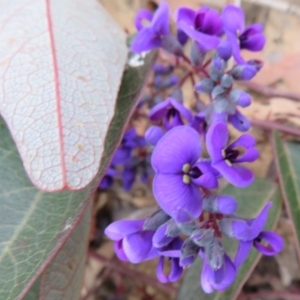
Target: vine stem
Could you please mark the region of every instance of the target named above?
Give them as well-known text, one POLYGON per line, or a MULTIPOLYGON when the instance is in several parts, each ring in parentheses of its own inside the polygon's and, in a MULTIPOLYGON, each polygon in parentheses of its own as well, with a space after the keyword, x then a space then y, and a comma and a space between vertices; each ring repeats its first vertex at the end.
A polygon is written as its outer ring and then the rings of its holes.
POLYGON ((89 255, 95 259, 100 261, 108 268, 114 271, 129 277, 139 279, 159 289, 172 297, 176 295, 177 289, 173 286, 170 284, 161 284, 157 279, 153 277, 136 270, 129 268, 128 268, 119 262, 115 262, 98 253, 94 251, 90 250, 89 255))
POLYGON ((273 98, 287 98, 294 101, 300 101, 300 94, 294 93, 293 92, 281 91, 271 87, 258 84, 258 83, 247 81, 241 81, 237 83, 247 88, 263 95, 266 97, 273 98))
POLYGON ((252 119, 251 122, 252 125, 267 130, 278 130, 285 133, 297 136, 300 136, 300 129, 284 125, 277 122, 272 121, 260 120, 256 119, 252 119))

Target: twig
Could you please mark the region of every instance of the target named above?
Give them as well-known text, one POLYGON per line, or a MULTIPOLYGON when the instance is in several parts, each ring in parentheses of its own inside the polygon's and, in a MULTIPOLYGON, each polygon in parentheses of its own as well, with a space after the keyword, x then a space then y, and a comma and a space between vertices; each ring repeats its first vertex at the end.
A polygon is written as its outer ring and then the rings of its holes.
POLYGON ((297 136, 300 136, 300 129, 287 126, 273 121, 260 120, 256 119, 252 119, 251 122, 252 125, 258 127, 262 128, 266 130, 278 130, 282 132, 297 136))
POLYGON ((300 294, 293 293, 289 292, 283 292, 264 292, 256 293, 242 294, 236 299, 240 300, 244 300, 257 299, 259 298, 264 299, 274 299, 279 298, 285 300, 300 300, 300 294))
POLYGON ((245 87, 261 94, 265 96, 265 97, 274 98, 280 97, 281 98, 286 98, 290 99, 294 101, 300 101, 300 94, 295 93, 291 92, 282 91, 266 86, 261 85, 254 82, 245 81, 241 81, 237 83, 245 87))
POLYGON ((169 284, 162 284, 159 282, 153 277, 143 273, 136 270, 125 267, 120 263, 109 260, 104 256, 100 254, 93 251, 89 251, 89 255, 90 255, 94 258, 100 261, 107 267, 117 272, 135 279, 139 279, 159 289, 172 297, 175 296, 177 291, 176 288, 169 284))

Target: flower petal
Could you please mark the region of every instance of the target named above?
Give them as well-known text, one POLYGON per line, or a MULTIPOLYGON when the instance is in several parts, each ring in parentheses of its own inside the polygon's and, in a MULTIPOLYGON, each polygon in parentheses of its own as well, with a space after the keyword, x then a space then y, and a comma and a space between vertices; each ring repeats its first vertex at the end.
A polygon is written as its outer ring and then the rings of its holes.
POLYGON ((222 152, 225 148, 228 142, 229 138, 229 134, 226 123, 222 122, 218 122, 211 125, 207 133, 206 138, 206 144, 207 150, 210 156, 212 163, 213 164, 223 160, 222 152))
POLYGON ((145 221, 144 219, 140 220, 121 220, 114 222, 107 227, 106 228, 104 232, 109 238, 115 241, 118 241, 125 237, 126 235, 141 231, 143 227, 143 225, 145 221))
POLYGON ((237 251, 237 252, 234 259, 234 263, 237 269, 238 268, 239 268, 247 258, 251 250, 252 246, 252 241, 240 241, 239 244, 237 251))
POLYGON ((180 103, 174 99, 169 97, 171 105, 186 119, 189 123, 192 122, 193 118, 191 111, 185 107, 180 103))
POLYGON ((242 32, 244 31, 245 21, 245 16, 243 10, 239 7, 230 4, 225 6, 222 13, 222 19, 224 28, 225 28, 233 33, 237 34, 237 32, 242 32))
POLYGON ((126 236, 123 240, 123 246, 124 252, 126 256, 131 263, 139 263, 143 261, 147 258, 149 254, 152 249, 152 239, 154 232, 152 231, 143 231, 145 232, 140 232, 131 234, 126 236))
MULTIPOLYGON (((195 129, 188 126, 179 126, 175 127, 166 133, 158 142, 153 152, 151 159, 152 166, 156 172, 167 174, 178 173, 182 173, 182 169, 185 164, 192 164, 198 160, 201 154, 201 143, 200 136, 195 129)), ((168 183, 163 183, 166 185, 168 183)), ((182 175, 181 180, 182 182, 182 175)))
POLYGON ((134 22, 135 24, 136 29, 139 31, 145 26, 142 24, 143 20, 149 20, 147 21, 151 22, 153 15, 149 10, 145 9, 140 9, 137 14, 134 22))
POLYGON ((242 41, 240 45, 241 49, 246 49, 250 51, 257 52, 262 50, 263 49, 266 42, 266 39, 264 35, 260 33, 259 33, 252 35, 253 36, 247 38, 247 39, 242 41))
POLYGON ((254 137, 252 135, 248 134, 244 134, 242 135, 232 143, 228 146, 228 149, 232 149, 238 146, 246 148, 246 149, 254 147, 256 145, 256 141, 254 137))
POLYGON ((237 165, 233 165, 229 166, 224 160, 214 164, 213 165, 213 166, 216 170, 220 172, 220 174, 232 184, 235 186, 240 187, 245 187, 249 185, 253 182, 254 178, 253 172, 243 166, 237 165))
POLYGON ((155 121, 157 121, 163 119, 166 115, 170 107, 170 98, 167 99, 163 101, 164 102, 159 103, 152 108, 149 114, 149 116, 150 120, 155 121))
POLYGON ((171 237, 167 236, 166 232, 167 228, 167 223, 166 223, 162 225, 155 231, 155 233, 152 239, 153 246, 157 248, 160 248, 169 244, 174 238, 175 237, 171 237))
POLYGON ((229 256, 225 254, 224 258, 225 272, 224 277, 221 283, 217 284, 214 285, 214 288, 220 291, 224 290, 225 289, 233 283, 236 277, 236 269, 234 265, 229 256))
POLYGON ((162 2, 159 6, 154 15, 152 21, 151 26, 155 32, 159 33, 161 35, 168 35, 170 34, 169 21, 169 6, 167 2, 162 2))
POLYGON ((128 261, 128 259, 125 254, 123 249, 122 242, 123 244, 123 240, 119 240, 114 243, 114 250, 118 258, 123 261, 128 261))
POLYGON ((189 26, 189 25, 181 21, 181 22, 178 23, 178 28, 186 33, 187 35, 198 43, 200 47, 203 52, 206 52, 210 50, 215 49, 218 45, 221 39, 219 37, 210 35, 197 31, 189 26))
POLYGON ((283 239, 277 234, 273 232, 269 231, 262 231, 254 242, 254 247, 261 253, 267 256, 271 256, 275 255, 280 252, 283 248, 284 244, 283 239), (264 241, 265 241, 270 245, 266 246, 264 245, 259 241, 257 239, 264 241))
POLYGON ((194 183, 187 184, 183 182, 182 175, 172 175, 158 174, 154 177, 153 186, 153 192, 156 199, 160 207, 170 216, 180 208, 189 212, 195 217, 199 216, 202 210, 202 195, 200 190, 194 183))
POLYGON ((178 23, 181 21, 182 21, 191 26, 194 24, 194 21, 196 13, 194 10, 187 7, 180 7, 180 8, 176 10, 175 15, 175 19, 177 24, 178 23))
POLYGON ((202 187, 209 189, 213 189, 218 187, 218 182, 217 178, 215 174, 211 172, 210 172, 202 174, 200 177, 194 179, 194 177, 192 180, 194 183, 202 187))
POLYGON ((254 162, 259 156, 259 151, 255 148, 249 148, 251 149, 247 149, 245 153, 241 156, 233 161, 234 163, 247 162, 254 162))
POLYGON ((218 12, 213 9, 208 9, 205 14, 202 25, 202 31, 207 34, 214 35, 215 35, 219 34, 222 28, 222 21, 220 16, 218 12))
POLYGON ((236 111, 234 114, 228 115, 228 121, 238 130, 242 132, 248 131, 250 127, 250 123, 248 119, 237 110, 236 111))
POLYGON ((161 46, 161 40, 159 36, 154 32, 152 28, 148 27, 144 27, 138 32, 133 41, 131 45, 131 51, 135 53, 139 53, 157 48, 161 46))
POLYGON ((206 261, 204 261, 202 270, 201 275, 201 283, 202 289, 203 289, 205 293, 209 294, 213 292, 214 290, 214 289, 209 280, 210 272, 210 267, 206 261))

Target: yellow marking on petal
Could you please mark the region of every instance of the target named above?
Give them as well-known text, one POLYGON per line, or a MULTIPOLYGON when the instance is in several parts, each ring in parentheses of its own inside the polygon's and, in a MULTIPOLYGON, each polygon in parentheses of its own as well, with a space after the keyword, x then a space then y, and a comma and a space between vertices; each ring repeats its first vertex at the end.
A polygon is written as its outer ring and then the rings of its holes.
POLYGON ((186 184, 190 184, 190 177, 189 176, 185 174, 184 176, 183 174, 183 182, 186 184))
POLYGON ((232 166, 232 164, 229 160, 225 160, 225 162, 226 162, 228 166, 232 166))
POLYGON ((190 170, 190 166, 191 168, 190 164, 187 163, 183 165, 182 170, 184 173, 188 173, 190 170))

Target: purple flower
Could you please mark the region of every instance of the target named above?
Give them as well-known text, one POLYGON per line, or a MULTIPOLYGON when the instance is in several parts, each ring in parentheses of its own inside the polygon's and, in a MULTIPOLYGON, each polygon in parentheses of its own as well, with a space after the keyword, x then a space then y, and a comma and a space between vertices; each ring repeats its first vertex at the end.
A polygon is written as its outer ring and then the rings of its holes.
POLYGON ((105 234, 111 239, 116 242, 115 245, 116 254, 122 259, 127 258, 130 262, 135 263, 139 263, 145 260, 154 258, 158 256, 157 250, 153 247, 152 242, 152 238, 155 232, 156 231, 144 230, 143 231, 143 227, 145 220, 121 220, 113 223, 108 226, 105 230, 105 234))
POLYGON ((242 162, 253 162, 258 158, 259 152, 254 147, 256 143, 254 137, 248 134, 244 134, 231 144, 227 146, 229 139, 229 132, 226 123, 221 122, 211 125, 206 136, 206 147, 211 159, 212 167, 216 169, 220 174, 232 184, 238 187, 245 187, 252 183, 254 176, 252 172, 246 168, 238 164, 242 162), (240 151, 236 147, 241 147, 245 149, 245 152, 241 155, 240 151))
POLYGON ((179 261, 179 257, 173 256, 172 257, 168 256, 168 252, 169 253, 179 252, 183 244, 181 239, 179 238, 175 238, 166 246, 160 249, 159 253, 161 256, 159 260, 156 272, 158 278, 160 282, 164 283, 177 281, 181 276, 183 272, 183 268, 180 266, 179 261), (167 259, 171 260, 171 269, 168 275, 165 275, 164 270, 164 265, 165 259, 167 259))
POLYGON ((139 30, 131 46, 131 50, 136 53, 139 53, 144 51, 148 51, 152 49, 157 48, 162 46, 162 40, 164 36, 168 36, 170 34, 169 23, 169 8, 167 2, 162 2, 159 6, 155 13, 153 17, 144 9, 138 12, 135 22, 137 29, 139 30), (149 21, 152 22, 148 25, 143 26, 142 22, 143 18, 149 21))
POLYGON ((207 7, 203 7, 196 11, 193 10, 186 7, 182 7, 178 9, 176 17, 176 21, 178 28, 178 34, 179 40, 183 43, 187 40, 187 36, 191 38, 196 41, 202 51, 206 52, 213 49, 217 47, 220 41, 220 37, 218 36, 222 31, 222 24, 221 19, 218 13, 214 10, 207 7))
POLYGON ((219 227, 222 233, 230 237, 243 241, 251 241, 257 237, 263 229, 267 221, 268 212, 272 204, 270 201, 264 207, 257 217, 254 219, 247 220, 240 218, 231 217, 222 219, 219 223, 219 227))
POLYGON ((240 49, 246 49, 250 51, 258 51, 262 50, 265 44, 265 37, 262 32, 263 28, 261 24, 254 24, 246 28, 245 27, 245 18, 243 10, 240 8, 229 4, 223 9, 222 16, 223 26, 228 40, 232 46, 233 55, 237 63, 243 64, 245 62, 240 54, 240 49))
POLYGON ((102 189, 106 189, 113 185, 114 177, 118 176, 119 174, 111 165, 107 170, 99 185, 99 188, 102 189))
POLYGON ((217 187, 217 181, 209 162, 198 162, 201 154, 201 143, 199 134, 192 128, 188 126, 179 126, 173 128, 162 137, 158 142, 153 152, 151 160, 152 166, 156 173, 153 183, 153 192, 156 199, 161 208, 170 216, 180 208, 187 211, 191 212, 195 217, 199 216, 202 210, 202 194, 199 188, 201 186, 208 188, 213 188, 217 187))
POLYGON ((222 291, 232 284, 234 282, 236 275, 236 269, 234 265, 229 256, 225 254, 223 263, 219 269, 213 269, 205 259, 204 262, 203 267, 201 275, 201 283, 203 290, 207 293, 211 293, 215 290, 222 291))
POLYGON ((191 112, 180 103, 174 99, 173 98, 169 98, 164 101, 158 104, 151 109, 149 116, 150 120, 155 121, 163 120, 165 128, 168 130, 176 126, 183 125, 184 123, 183 118, 189 123, 191 122, 193 118, 191 112))

